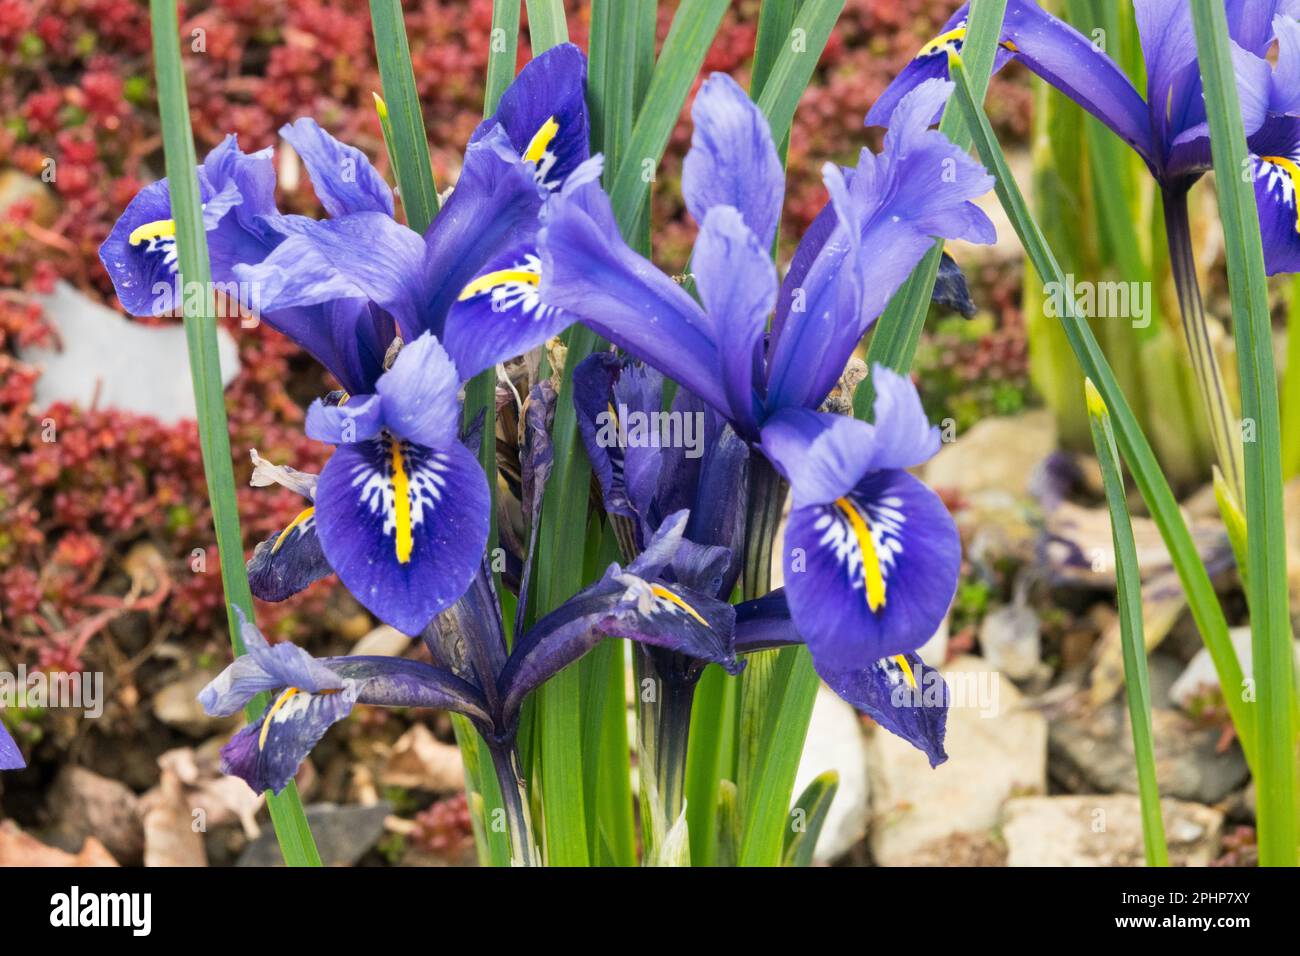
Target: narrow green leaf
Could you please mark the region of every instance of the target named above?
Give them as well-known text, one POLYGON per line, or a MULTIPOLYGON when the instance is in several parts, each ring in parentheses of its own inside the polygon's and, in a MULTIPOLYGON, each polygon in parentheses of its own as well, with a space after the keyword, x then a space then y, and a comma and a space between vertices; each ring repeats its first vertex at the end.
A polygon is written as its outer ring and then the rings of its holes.
MULTIPOLYGON (((876 324, 867 349, 868 369, 877 363, 906 374, 913 360, 930 303, 942 256, 943 242, 939 241, 918 265, 909 279, 893 297, 876 324)), ((970 63, 969 74, 973 93, 978 103, 983 100, 989 81, 1001 31, 1007 0, 973 0, 966 37, 963 46, 970 63)), ((959 109, 947 108, 938 128, 960 147, 968 148, 971 141, 959 109)), ((858 386, 854 396, 854 415, 864 420, 870 419, 875 390, 869 377, 858 386)))
POLYGON ((1247 590, 1251 615, 1253 666, 1259 715, 1256 752, 1257 818, 1261 866, 1297 866, 1297 783, 1293 636, 1289 616, 1279 414, 1267 285, 1257 206, 1236 81, 1225 8, 1218 0, 1192 0, 1192 11, 1211 142, 1233 312, 1243 420, 1254 425, 1252 440, 1244 442, 1246 524, 1249 532, 1247 590))
POLYGON ((1091 381, 1085 379, 1086 398, 1095 449, 1100 466, 1109 509, 1115 555, 1119 613, 1126 688, 1138 782, 1147 866, 1168 866, 1169 862, 1156 777, 1149 681, 1143 625, 1140 571, 1119 456, 1109 415, 1104 400, 1091 381))
POLYGON ((1287 354, 1283 386, 1282 457, 1284 469, 1284 478, 1289 479, 1300 474, 1300 275, 1294 275, 1287 283, 1287 354))
POLYGON ((484 117, 490 116, 495 112, 501 97, 515 77, 518 52, 521 0, 493 0, 493 13, 485 94, 484 117))
POLYGON ((691 844, 691 858, 694 866, 713 866, 717 858, 718 832, 718 794, 722 778, 730 775, 734 760, 736 722, 733 716, 740 682, 715 665, 706 669, 697 686, 692 712, 686 779, 686 802, 691 844))
POLYGON ((614 212, 624 235, 630 243, 643 231, 647 216, 646 200, 657 168, 685 101, 728 6, 727 0, 682 0, 654 70, 622 161, 608 185, 614 212))
POLYGON ((776 656, 767 713, 763 721, 763 746, 759 749, 744 801, 739 863, 745 866, 774 866, 780 863, 783 850, 787 816, 793 794, 794 778, 803 749, 816 692, 819 683, 807 647, 796 647, 776 656))
POLYGON ((426 132, 418 98, 400 0, 370 0, 371 18, 384 99, 392 125, 392 134, 395 146, 394 166, 407 223, 415 232, 424 233, 438 211, 439 203, 433 177, 426 132))
MULTIPOLYGON (((1062 326, 1082 370, 1095 384, 1111 414, 1118 446, 1163 538, 1186 593, 1193 616, 1214 663, 1237 731, 1248 759, 1253 763, 1255 738, 1254 713, 1233 689, 1242 688, 1243 674, 1228 635, 1226 619, 1173 494, 1087 322, 1080 318, 1068 296, 1063 298, 1062 326)), ((960 58, 950 59, 950 71, 956 83, 957 102, 964 113, 982 162, 995 176, 997 194, 1033 266, 1045 283, 1056 282, 1064 289, 1066 280, 1006 163, 1005 156, 971 87, 960 58)))
POLYGON ((563 0, 527 0, 528 25, 533 55, 536 56, 555 46, 568 42, 569 37, 563 0))
POLYGON ((786 830, 782 862, 785 867, 809 867, 812 863, 816 844, 839 785, 839 774, 833 770, 828 770, 816 777, 796 800, 790 815, 790 823, 786 830))
POLYGON ((787 0, 763 0, 760 10, 751 75, 750 95, 754 100, 760 96, 777 58, 791 38, 791 32, 794 24, 795 4, 787 0))
MULTIPOLYGON (((769 121, 774 142, 782 143, 789 132, 797 106, 812 77, 833 28, 845 5, 845 0, 805 0, 783 42, 778 38, 779 50, 769 76, 765 77, 756 102, 769 121)), ((756 68, 759 51, 756 51, 756 68)), ((774 41, 766 40, 766 46, 774 41)))
MULTIPOLYGON (((199 435, 218 549, 232 643, 236 656, 245 652, 233 608, 239 607, 250 621, 255 620, 244 562, 225 403, 218 352, 209 257, 196 170, 197 163, 191 130, 184 73, 180 57, 179 30, 175 0, 151 0, 151 20, 160 114, 178 260, 179 300, 186 304, 184 323, 196 404, 199 435), (196 300, 203 304, 197 312, 189 308, 196 300), (189 295, 188 289, 202 290, 200 295, 189 295)), ((268 807, 287 866, 320 866, 320 859, 293 782, 279 795, 266 793, 268 807)), ((250 722, 259 719, 268 704, 265 693, 250 701, 244 712, 250 722)))

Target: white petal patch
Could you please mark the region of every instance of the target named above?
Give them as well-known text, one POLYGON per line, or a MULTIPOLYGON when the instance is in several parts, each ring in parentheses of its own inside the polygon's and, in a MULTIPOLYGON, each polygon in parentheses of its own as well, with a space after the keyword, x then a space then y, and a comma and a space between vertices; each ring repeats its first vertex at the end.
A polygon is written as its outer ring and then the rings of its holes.
MULTIPOLYGON (((902 509, 903 502, 898 496, 888 495, 877 500, 867 501, 852 495, 851 502, 867 520, 872 541, 882 576, 887 584, 899 558, 904 553, 903 534, 906 516, 902 509)), ((823 506, 814 524, 814 530, 820 534, 818 544, 829 551, 844 570, 845 576, 853 590, 863 590, 866 586, 864 558, 854 528, 842 511, 834 506, 823 506)))
MULTIPOLYGON (((1297 189, 1300 185, 1300 151, 1290 155, 1259 157, 1256 164, 1256 179, 1264 181, 1265 191, 1280 204, 1295 213, 1297 209, 1297 189)), ((1297 216, 1297 230, 1300 231, 1300 216, 1297 216)))
POLYGON ((383 517, 383 535, 394 538, 400 561, 403 547, 408 558, 413 535, 440 500, 445 490, 448 458, 445 454, 386 435, 372 442, 377 452, 353 466, 351 485, 357 492, 360 500, 372 514, 383 517))
POLYGON ((557 307, 544 305, 540 300, 539 287, 541 271, 541 260, 536 254, 529 252, 507 267, 487 273, 467 285, 459 297, 462 301, 482 295, 489 295, 491 311, 501 313, 517 309, 533 321, 540 322, 558 313, 557 307))

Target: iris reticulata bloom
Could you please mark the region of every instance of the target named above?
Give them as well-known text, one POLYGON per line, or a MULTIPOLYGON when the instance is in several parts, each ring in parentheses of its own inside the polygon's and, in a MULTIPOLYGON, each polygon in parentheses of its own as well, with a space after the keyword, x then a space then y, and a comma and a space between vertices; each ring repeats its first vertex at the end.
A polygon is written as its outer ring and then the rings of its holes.
POLYGON ((0 721, 0 770, 23 769, 26 764, 21 752, 4 724, 0 721))
MULTIPOLYGON (((1015 58, 1099 119, 1140 154, 1158 183, 1167 190, 1184 190, 1212 166, 1208 127, 1190 6, 1173 0, 1133 0, 1147 75, 1146 99, 1101 47, 1030 0, 1008 0, 996 67, 1015 58)), ((1300 106, 1296 91, 1300 86, 1300 7, 1290 0, 1225 0, 1245 127, 1250 149, 1268 273, 1300 271, 1300 208, 1296 194, 1300 176, 1300 106), (1278 49, 1276 71, 1264 59, 1276 42, 1278 49)), ((959 51, 964 40, 969 4, 953 14, 937 37, 925 45, 874 105, 868 117, 869 124, 888 125, 904 96, 923 81, 948 75, 948 50, 959 51)))

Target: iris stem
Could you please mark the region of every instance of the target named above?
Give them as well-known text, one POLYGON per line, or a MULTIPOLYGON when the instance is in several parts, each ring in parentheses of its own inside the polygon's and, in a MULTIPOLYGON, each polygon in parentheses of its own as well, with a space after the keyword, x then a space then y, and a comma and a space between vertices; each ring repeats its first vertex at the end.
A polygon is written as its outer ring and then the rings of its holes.
POLYGON ((638 718, 638 744, 641 763, 641 820, 646 862, 652 866, 667 863, 661 855, 667 835, 683 814, 689 733, 695 690, 699 675, 698 666, 684 655, 659 652, 638 644, 634 649, 634 668, 637 684, 638 718))
POLYGON ((1223 382, 1223 377, 1212 344, 1197 275, 1188 210, 1188 190, 1182 186, 1162 190, 1166 233, 1172 273, 1178 297, 1183 329, 1197 384, 1203 400, 1218 463, 1238 503, 1244 503, 1245 497, 1241 446, 1234 429, 1235 420, 1223 382))
MULTIPOLYGON (((518 753, 513 741, 509 743, 496 742, 489 739, 487 745, 498 778, 510 841, 512 864, 516 866, 532 866, 539 865, 526 788, 520 771, 518 753)), ((493 819, 488 825, 495 827, 497 822, 493 819)))

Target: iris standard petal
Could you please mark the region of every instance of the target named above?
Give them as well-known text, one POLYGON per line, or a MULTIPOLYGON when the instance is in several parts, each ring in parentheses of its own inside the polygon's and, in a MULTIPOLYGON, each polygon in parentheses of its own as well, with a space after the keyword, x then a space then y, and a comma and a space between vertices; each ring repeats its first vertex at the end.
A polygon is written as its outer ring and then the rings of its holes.
POLYGON ((709 332, 708 320, 694 299, 679 285, 643 257, 631 250, 616 232, 611 234, 605 212, 609 204, 594 182, 570 196, 555 197, 548 205, 539 239, 542 260, 541 301, 560 308, 678 382, 718 409, 727 408, 725 395, 718 378, 719 351, 709 332))
POLYGON ((347 299, 372 303, 392 316, 408 341, 415 338, 422 325, 421 313, 426 296, 423 273, 425 246, 419 235, 382 213, 363 212, 321 222, 296 216, 281 217, 274 225, 286 238, 261 264, 236 266, 233 273, 242 282, 249 283, 254 293, 254 308, 264 314, 347 299))
POLYGON ((786 589, 796 626, 823 667, 851 670, 863 662, 914 650, 928 640, 943 620, 956 588, 960 563, 960 542, 955 524, 936 494, 904 471, 894 470, 870 473, 847 494, 828 503, 794 508, 787 525, 784 557, 786 589))
POLYGON ((362 151, 339 141, 326 132, 312 118, 301 118, 280 128, 280 134, 294 149, 302 159, 311 178, 313 188, 322 205, 332 218, 359 212, 377 212, 394 217, 393 191, 362 151))
POLYGON ((775 307, 778 278, 770 255, 770 239, 765 244, 748 226, 740 211, 730 205, 714 205, 708 210, 694 248, 691 268, 716 341, 728 343, 720 355, 722 362, 721 374, 731 418, 741 432, 754 437, 757 433, 755 384, 762 382, 764 343, 768 318, 775 307))
POLYGON ((351 396, 343 405, 328 404, 322 399, 314 400, 307 412, 305 430, 308 437, 335 445, 344 445, 370 440, 378 436, 383 424, 383 406, 381 397, 377 395, 351 396))
POLYGON ((870 466, 873 470, 910 468, 920 465, 934 456, 941 446, 941 437, 938 429, 929 423, 918 392, 910 377, 879 364, 872 364, 871 379, 875 394, 873 407, 874 443, 870 466))
POLYGON ((785 184, 783 167, 774 145, 767 120, 746 92, 726 73, 712 73, 701 86, 692 106, 693 132, 691 149, 686 155, 682 171, 682 191, 688 210, 702 227, 711 208, 724 205, 736 209, 763 248, 771 247, 779 223, 785 184))
POLYGON ((384 434, 376 439, 340 446, 323 469, 317 490, 316 515, 317 531, 327 560, 353 596, 379 618, 406 634, 419 635, 436 614, 452 604, 470 586, 488 536, 489 503, 486 479, 473 454, 457 443, 436 450, 384 434))
POLYGON ((952 83, 931 79, 908 93, 899 104, 880 155, 864 150, 851 177, 829 163, 823 173, 838 222, 804 275, 802 291, 794 289, 771 354, 767 399, 768 410, 785 406, 816 407, 836 383, 851 352, 937 238, 957 238, 987 243, 996 239, 991 221, 971 200, 990 189, 992 180, 982 167, 940 133, 928 128, 930 114, 951 95, 952 83))
POLYGON ((875 430, 872 425, 848 416, 817 412, 802 408, 787 408, 777 412, 764 424, 760 448, 790 484, 794 508, 828 504, 845 495, 858 484, 870 468, 875 455, 875 430))
POLYGON ((0 721, 0 770, 9 770, 22 769, 26 767, 26 763, 20 750, 2 721, 0 721))
POLYGON ((423 269, 426 296, 419 329, 407 330, 407 339, 425 330, 441 335, 449 312, 469 283, 502 251, 529 242, 535 233, 543 195, 533 176, 533 167, 519 158, 499 125, 467 147, 462 170, 451 196, 426 232, 423 269))
POLYGON ((497 123, 505 130, 515 151, 527 161, 535 164, 537 182, 550 190, 559 186, 572 171, 588 157, 590 136, 586 99, 587 60, 578 47, 567 42, 553 47, 530 61, 502 95, 496 113, 481 124, 471 139, 471 144, 485 137, 497 123))
POLYGON ((1276 69, 1272 73, 1269 112, 1291 115, 1300 114, 1300 22, 1285 16, 1279 16, 1273 21, 1278 44, 1276 69))
POLYGON ((458 445, 460 430, 460 406, 458 395, 461 379, 458 369, 433 333, 425 333, 418 338, 404 345, 388 371, 380 377, 376 387, 382 403, 382 420, 385 427, 395 435, 415 444, 436 448, 458 445))
POLYGON ((538 290, 542 268, 535 241, 505 250, 489 261, 481 273, 466 285, 450 308, 442 339, 464 377, 468 378, 507 359, 525 353, 563 331, 575 320, 561 309, 543 303, 538 290))
POLYGON ((314 506, 309 506, 302 511, 283 529, 258 544, 247 563, 247 571, 252 594, 260 600, 274 602, 283 601, 330 574, 332 569, 325 557, 316 532, 314 506))

